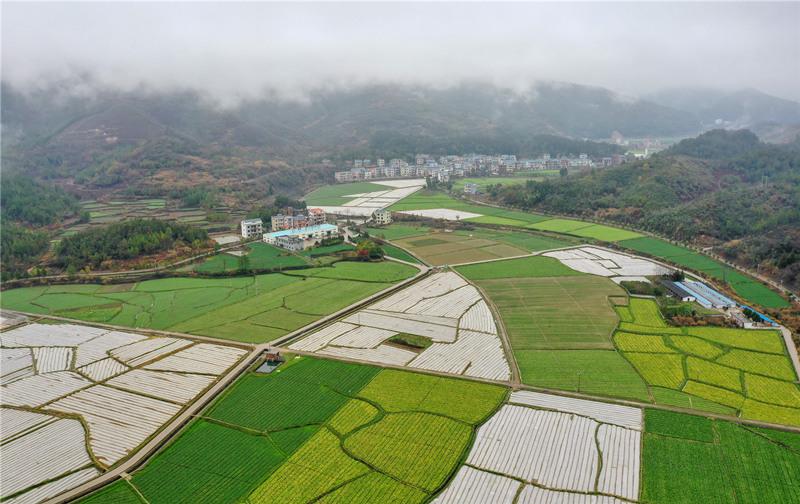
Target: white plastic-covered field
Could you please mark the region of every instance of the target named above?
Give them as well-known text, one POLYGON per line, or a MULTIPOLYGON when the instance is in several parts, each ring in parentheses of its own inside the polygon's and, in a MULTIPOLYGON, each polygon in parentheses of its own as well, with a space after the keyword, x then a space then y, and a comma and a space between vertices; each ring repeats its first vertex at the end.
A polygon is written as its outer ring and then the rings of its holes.
POLYGON ((291 349, 347 358, 503 381, 510 379, 510 371, 491 311, 477 289, 453 272, 440 272, 432 275, 371 305, 308 335, 290 345, 291 349), (418 348, 398 343, 404 334, 427 339, 428 348, 418 348))
POLYGON ((4 503, 34 503, 42 501, 90 480, 131 453, 247 353, 235 347, 194 342, 186 339, 151 336, 72 324, 42 324, 34 323, 11 328, 0 333, 0 353, 2 380, 0 387, 0 442, 2 449, 0 460, 0 496, 4 503))
POLYGON ((435 500, 439 504, 455 503, 476 504, 486 502, 512 503, 518 494, 517 503, 613 504, 638 500, 639 490, 642 412, 636 408, 530 392, 514 392, 508 403, 478 429, 475 441, 465 463, 449 486, 435 500))
POLYGON ((426 183, 424 179, 405 179, 401 180, 383 180, 369 181, 374 184, 386 186, 387 190, 382 190, 363 193, 346 194, 343 198, 352 198, 339 206, 317 206, 327 213, 352 216, 371 216, 374 211, 390 206, 424 187, 426 183))
POLYGON ((482 216, 482 214, 458 210, 455 210, 442 208, 441 209, 410 210, 397 212, 400 213, 417 216, 425 218, 449 220, 454 221, 478 217, 482 216))
POLYGON ((671 273, 670 269, 648 260, 630 255, 614 252, 596 247, 585 246, 578 248, 548 252, 542 255, 557 259, 567 266, 577 271, 607 277, 634 277, 639 278, 647 276, 655 276, 671 273))

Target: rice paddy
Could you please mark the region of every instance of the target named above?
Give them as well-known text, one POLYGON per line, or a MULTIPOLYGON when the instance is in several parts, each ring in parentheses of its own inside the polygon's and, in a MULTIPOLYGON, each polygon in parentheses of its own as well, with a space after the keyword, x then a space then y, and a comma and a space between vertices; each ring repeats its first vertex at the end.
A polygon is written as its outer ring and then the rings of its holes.
POLYGON ((393 262, 367 263, 340 262, 332 266, 292 271, 292 275, 277 273, 244 277, 202 279, 198 278, 172 278, 144 281, 124 286, 107 286, 92 284, 24 288, 5 291, 0 302, 3 307, 22 311, 55 315, 131 327, 171 330, 247 342, 264 342, 277 338, 413 275, 417 271, 412 267, 393 262))

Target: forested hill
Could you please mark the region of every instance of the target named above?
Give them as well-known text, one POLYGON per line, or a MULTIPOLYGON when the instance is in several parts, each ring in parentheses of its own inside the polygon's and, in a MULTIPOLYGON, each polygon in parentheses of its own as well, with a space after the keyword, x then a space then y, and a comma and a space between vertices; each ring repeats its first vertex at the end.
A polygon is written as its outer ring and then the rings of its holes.
POLYGON ((772 276, 796 290, 800 285, 800 142, 779 146, 760 143, 750 132, 717 130, 680 142, 670 149, 650 158, 607 169, 519 186, 495 188, 490 195, 506 205, 563 214, 608 219, 679 240, 703 246, 713 246, 715 251, 745 266, 772 276))
POLYGON ((44 227, 60 223, 65 219, 77 216, 79 209, 78 200, 73 196, 56 187, 40 183, 20 175, 8 175, 4 173, 2 179, 2 191, 0 191, 0 276, 4 278, 22 275, 31 266, 49 249, 50 239, 44 227))

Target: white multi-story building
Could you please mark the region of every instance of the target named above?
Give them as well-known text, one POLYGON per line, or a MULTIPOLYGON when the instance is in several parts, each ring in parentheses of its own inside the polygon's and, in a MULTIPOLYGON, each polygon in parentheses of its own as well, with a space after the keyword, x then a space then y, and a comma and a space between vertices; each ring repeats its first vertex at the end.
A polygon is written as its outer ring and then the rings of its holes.
POLYGON ((350 182, 354 179, 350 170, 347 171, 341 171, 335 172, 335 178, 336 182, 342 183, 345 182, 350 182))
POLYGON ((373 222, 377 225, 389 225, 392 221, 391 212, 386 209, 380 209, 373 212, 372 216, 373 222))
POLYGON ((261 219, 247 219, 242 221, 241 222, 241 233, 242 237, 247 239, 259 236, 263 233, 263 223, 261 219))

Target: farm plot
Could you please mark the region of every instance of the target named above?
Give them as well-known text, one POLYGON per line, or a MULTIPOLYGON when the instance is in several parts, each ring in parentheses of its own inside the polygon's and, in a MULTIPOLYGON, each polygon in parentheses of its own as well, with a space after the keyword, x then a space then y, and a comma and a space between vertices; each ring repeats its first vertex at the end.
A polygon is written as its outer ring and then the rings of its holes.
POLYGON ((11 502, 38 502, 89 480, 126 457, 247 353, 238 348, 194 342, 182 339, 154 337, 77 325, 32 323, 0 332, 0 353, 3 361, 1 394, 3 407, 0 416, 3 456, 0 460, 0 495, 11 502), (158 369, 162 366, 170 371, 145 370, 158 369))
POLYGON ((607 277, 631 277, 647 281, 646 276, 656 276, 671 273, 670 269, 647 260, 594 247, 583 247, 571 249, 549 252, 542 255, 558 259, 567 266, 577 271, 590 274, 607 277))
POLYGON ((364 182, 349 184, 339 184, 320 188, 307 195, 305 199, 308 205, 321 208, 326 212, 339 215, 362 216, 371 216, 375 210, 387 207, 413 194, 425 186, 425 179, 404 179, 406 180, 364 182))
POLYGON ((480 238, 463 233, 441 232, 433 232, 420 237, 412 237, 398 240, 394 242, 433 265, 454 264, 525 255, 527 251, 517 247, 489 239, 480 238))
POLYGON ((519 366, 523 383, 545 387, 642 399, 647 399, 647 387, 630 364, 615 351, 611 336, 619 320, 609 300, 610 297, 625 296, 624 290, 607 279, 583 274, 565 266, 553 258, 536 256, 459 267, 458 271, 477 283, 498 310, 510 339, 512 350, 519 366))
MULTIPOLYGON (((279 269, 289 267, 300 267, 310 265, 307 261, 300 256, 285 251, 264 243, 259 242, 246 245, 245 254, 241 257, 246 257, 246 267, 251 270, 264 270, 279 269)), ((238 271, 243 266, 243 260, 238 256, 227 253, 221 253, 193 266, 193 270, 199 273, 220 273, 238 271)))
POLYGON ((321 500, 353 503, 382 502, 424 502, 441 489, 466 452, 477 425, 496 409, 507 393, 502 387, 327 360, 296 357, 271 374, 247 373, 200 418, 196 419, 179 437, 129 478, 86 498, 83 502, 109 502, 103 495, 129 496, 129 485, 151 503, 306 502, 321 500))
POLYGON ((479 292, 455 273, 445 272, 434 274, 341 320, 312 333, 291 344, 290 349, 361 360, 498 380, 509 380, 510 371, 491 311, 479 292), (426 348, 400 347, 390 339, 399 334, 410 334, 429 339, 433 343, 426 348))
POLYGON ((618 350, 633 366, 650 387, 652 398, 656 403, 676 405, 735 415, 743 418, 800 426, 800 385, 780 334, 771 330, 752 330, 716 327, 669 327, 662 318, 655 302, 649 299, 630 298, 628 306, 617 306, 618 311, 631 321, 622 323, 614 338, 618 350))
POLYGON ((686 504, 700 502, 736 502, 746 504, 776 504, 800 501, 800 454, 797 450, 800 434, 754 428, 722 421, 658 410, 647 410, 642 455, 642 501, 655 504, 686 504))
POLYGON ((389 208, 393 211, 408 211, 442 209, 458 212, 466 212, 476 214, 480 216, 465 219, 469 222, 517 226, 523 227, 529 224, 549 220, 546 216, 494 207, 472 204, 462 200, 456 199, 444 193, 422 190, 396 203, 389 208))
POLYGON ((275 339, 413 275, 417 270, 413 267, 393 262, 367 263, 340 262, 332 266, 293 271, 291 275, 280 273, 253 276, 208 279, 198 278, 169 278, 124 285, 64 285, 15 289, 4 292, 0 303, 5 308, 139 328, 164 329, 247 342, 263 342, 275 339))
POLYGON ((606 499, 610 502, 636 501, 639 496, 639 484, 642 418, 641 409, 522 391, 512 393, 508 403, 479 428, 474 444, 461 470, 435 502, 481 503, 487 501, 512 503, 519 492, 522 502, 592 502, 596 499, 606 499), (550 495, 539 494, 544 486, 550 495))
POLYGON ((482 217, 482 214, 475 213, 462 210, 455 210, 444 208, 439 208, 435 209, 411 210, 400 211, 401 214, 410 215, 429 219, 444 220, 457 221, 482 217))

